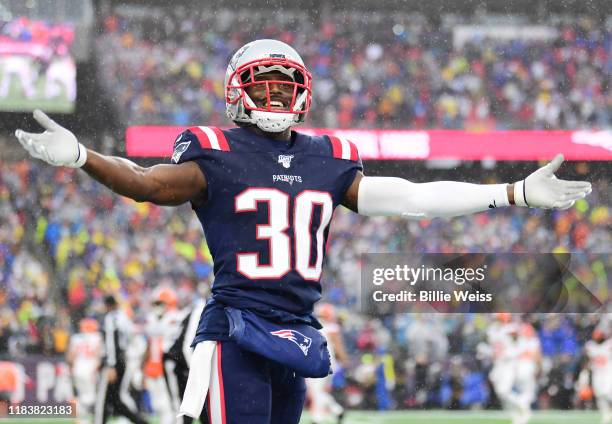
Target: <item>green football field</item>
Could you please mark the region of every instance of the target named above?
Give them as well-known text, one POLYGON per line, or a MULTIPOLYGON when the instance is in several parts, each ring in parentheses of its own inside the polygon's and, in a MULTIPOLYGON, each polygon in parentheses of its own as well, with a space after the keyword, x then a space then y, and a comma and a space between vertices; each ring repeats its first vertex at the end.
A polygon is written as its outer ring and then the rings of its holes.
MULTIPOLYGON (((364 411, 349 411, 345 417, 344 424, 512 424, 509 418, 504 412, 494 411, 467 412, 463 411, 402 411, 386 412, 364 411)), ((547 411, 545 412, 535 412, 529 424, 600 424, 600 415, 594 411, 547 411)), ((4 420, 0 419, 0 422, 27 424, 40 424, 44 423, 65 424, 74 423, 74 420, 54 419, 23 419, 14 418, 4 420)), ((300 424, 311 424, 310 420, 306 413, 300 424)), ((156 424, 157 420, 153 418, 149 423, 156 424)))
MULTIPOLYGON (((415 412, 409 411, 380 412, 361 411, 348 413, 343 423, 348 424, 472 424, 512 424, 509 416, 503 412, 493 411, 470 412, 464 411, 423 411, 415 412)), ((536 412, 529 424, 599 424, 601 418, 597 412, 573 411, 549 411, 545 412, 536 412)), ((309 424, 310 420, 304 418, 300 424, 309 424)))

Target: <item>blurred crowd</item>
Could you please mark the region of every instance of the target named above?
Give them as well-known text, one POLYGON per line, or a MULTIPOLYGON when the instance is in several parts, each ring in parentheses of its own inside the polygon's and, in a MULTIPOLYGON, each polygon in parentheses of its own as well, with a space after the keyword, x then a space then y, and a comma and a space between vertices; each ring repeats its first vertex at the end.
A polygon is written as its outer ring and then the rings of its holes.
POLYGON ((51 24, 42 20, 32 20, 26 17, 19 17, 19 18, 7 20, 0 17, 0 42, 8 43, 13 42, 20 42, 47 45, 55 47, 62 46, 63 50, 67 50, 74 40, 74 29, 70 24, 55 23, 51 24))
POLYGON ((334 12, 314 17, 303 11, 278 12, 273 15, 255 10, 192 10, 179 6, 166 10, 111 11, 103 22, 97 46, 102 79, 127 124, 228 125, 224 110, 224 77, 229 58, 242 45, 256 38, 277 38, 294 46, 314 75, 313 106, 307 125, 316 127, 517 129, 537 129, 611 128, 612 120, 612 96, 610 92, 612 69, 612 34, 603 22, 587 17, 541 23, 553 32, 549 39, 517 38, 526 22, 515 23, 517 39, 501 39, 476 32, 458 44, 452 31, 460 24, 471 24, 460 19, 443 19, 435 24, 422 17, 399 13, 334 12))
MULTIPOLYGON (((212 275, 212 260, 197 219, 188 206, 169 208, 136 202, 117 196, 79 171, 66 168, 56 169, 31 162, 0 163, 0 356, 16 358, 28 354, 58 355, 65 352, 69 336, 83 316, 100 316, 104 294, 114 294, 135 322, 143 324, 156 286, 175 286, 181 305, 187 306, 195 299, 207 296, 212 275)), ((392 218, 364 218, 340 208, 332 224, 323 281, 325 300, 337 308, 351 362, 349 369, 336 375, 334 383, 349 406, 385 409, 411 407, 488 405, 492 397, 483 372, 487 365, 475 357, 476 346, 483 340, 491 318, 484 315, 451 315, 439 316, 394 314, 373 319, 360 313, 358 307, 361 252, 572 252, 603 253, 612 251, 612 236, 607 181, 595 181, 593 194, 568 210, 551 212, 510 208, 444 221, 410 221, 392 218), (456 385, 475 388, 456 397, 456 385)), ((533 315, 528 317, 537 329, 549 361, 546 388, 540 398, 540 405, 554 405, 574 389, 567 383, 579 364, 581 350, 599 316, 593 315, 533 315)), ((582 282, 601 298, 608 298, 607 285, 588 278, 582 282)), ((586 274, 609 280, 610 264, 586 274)))
POLYGON ((198 221, 186 207, 175 210, 147 204, 139 204, 113 194, 108 189, 68 168, 58 170, 24 162, 0 165, 0 296, 1 337, 8 343, 0 343, 0 354, 49 353, 65 352, 68 333, 85 314, 101 313, 103 296, 109 293, 116 294, 136 318, 141 306, 149 307, 149 293, 158 286, 170 282, 186 302, 195 297, 196 281, 205 287, 212 270, 212 261, 198 221), (44 330, 48 322, 53 322, 53 331, 44 330), (59 292, 50 288, 54 285, 60 288, 59 292))
MULTIPOLYGON (((344 338, 352 358, 350 365, 332 376, 336 395, 349 407, 384 410, 413 408, 480 409, 500 406, 500 402, 490 384, 488 376, 493 360, 480 352, 487 341, 487 333, 495 319, 493 314, 448 315, 442 316, 430 314, 402 314, 390 316, 384 320, 368 320, 345 309, 339 315, 344 331, 344 338)), ((576 386, 579 374, 586 364, 584 346, 591 338, 594 328, 601 325, 601 315, 589 314, 530 314, 522 318, 535 328, 542 350, 542 360, 538 375, 536 403, 538 409, 565 409, 585 407, 592 398, 581 398, 576 386)))

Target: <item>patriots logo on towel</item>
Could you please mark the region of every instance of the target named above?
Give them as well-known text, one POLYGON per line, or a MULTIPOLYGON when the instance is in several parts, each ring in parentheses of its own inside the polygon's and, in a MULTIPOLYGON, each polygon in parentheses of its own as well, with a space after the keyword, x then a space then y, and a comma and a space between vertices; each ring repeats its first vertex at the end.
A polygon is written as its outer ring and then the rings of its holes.
POLYGON ((308 337, 297 331, 288 329, 277 330, 269 333, 281 338, 287 339, 291 341, 297 345, 302 351, 306 357, 312 342, 312 339, 308 337))

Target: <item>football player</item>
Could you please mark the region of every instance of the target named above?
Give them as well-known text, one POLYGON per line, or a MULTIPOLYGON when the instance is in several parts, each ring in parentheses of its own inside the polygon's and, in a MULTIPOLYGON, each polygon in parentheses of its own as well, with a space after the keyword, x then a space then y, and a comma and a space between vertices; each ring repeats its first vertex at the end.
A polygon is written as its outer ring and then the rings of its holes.
POLYGON ((137 337, 134 324, 112 295, 107 295, 104 299, 106 313, 103 320, 103 334, 105 355, 99 380, 94 408, 94 424, 101 424, 106 423, 112 415, 125 417, 135 424, 146 424, 146 420, 140 414, 136 400, 131 396, 130 389, 134 368, 131 364, 135 362, 130 359, 134 351, 134 347, 139 345, 134 341, 137 337))
POLYGON ((23 365, 15 362, 2 360, 0 363, 0 416, 4 418, 4 417, 8 416, 8 408, 11 404, 18 405, 25 399, 26 374, 23 365))
POLYGON ((521 417, 518 399, 513 390, 515 375, 515 362, 518 355, 514 343, 517 336, 517 327, 512 321, 511 315, 507 313, 498 313, 496 316, 496 321, 492 323, 487 332, 487 340, 490 348, 493 364, 489 376, 491 382, 496 394, 499 399, 503 409, 509 411, 513 417, 513 424, 521 417))
POLYGON ((58 98, 64 91, 68 101, 73 102, 76 100, 76 67, 74 62, 69 55, 69 49, 64 44, 57 47, 59 54, 53 57, 45 73, 45 99, 49 100, 58 98))
POLYGON ((458 216, 510 205, 538 208, 567 208, 592 190, 589 182, 558 180, 554 175, 564 159, 562 155, 515 184, 494 184, 484 185, 444 181, 419 184, 400 178, 365 176, 356 146, 348 140, 333 136, 308 136, 291 129, 305 120, 311 106, 312 76, 297 52, 291 46, 276 40, 256 40, 240 48, 230 60, 225 77, 226 113, 237 127, 225 130, 204 126, 193 126, 176 137, 171 163, 144 168, 124 158, 105 156, 82 145, 74 135, 37 109, 33 116, 46 130, 40 134, 16 130, 16 137, 30 155, 55 166, 78 167, 117 193, 133 199, 163 205, 178 205, 189 202, 200 220, 214 260, 215 277, 211 299, 205 307, 194 342, 194 358, 180 412, 197 418, 207 397, 211 423, 299 423, 305 396, 305 377, 328 375, 329 360, 322 337, 315 329, 321 326, 312 315, 313 305, 321 298, 321 273, 330 221, 335 208, 340 205, 367 216, 399 216, 418 219, 458 216))
POLYGON ((525 322, 513 321, 511 315, 507 313, 497 313, 495 322, 490 326, 487 335, 493 361, 493 366, 490 373, 491 382, 503 408, 511 414, 513 424, 527 424, 532 416, 531 405, 535 399, 537 390, 536 379, 541 359, 540 342, 532 326, 525 322))
POLYGON ((593 333, 592 339, 585 344, 585 353, 588 358, 588 362, 591 373, 592 389, 596 400, 597 406, 602 415, 601 420, 601 424, 608 424, 612 423, 612 414, 610 409, 612 402, 612 338, 607 336, 601 328, 596 328, 593 333))
MULTIPOLYGON (((180 330, 176 338, 168 351, 164 353, 164 367, 167 378, 169 391, 175 404, 180 405, 182 395, 185 391, 192 355, 191 342, 195 337, 199 322, 205 303, 202 299, 198 299, 187 309, 187 313, 180 325, 180 330)), ((192 424, 193 418, 183 414, 182 421, 178 419, 177 424, 192 424)), ((200 424, 208 424, 208 417, 205 410, 199 416, 200 424)))
POLYGON ((147 332, 147 338, 148 344, 143 372, 145 379, 145 386, 150 394, 153 409, 158 416, 161 424, 170 424, 175 422, 175 417, 178 412, 179 405, 174 403, 167 381, 167 373, 164 355, 170 348, 172 343, 178 335, 184 313, 178 309, 178 298, 173 289, 162 287, 155 291, 152 312, 148 315, 147 332))
POLYGON ((518 322, 516 345, 517 356, 515 365, 514 388, 516 392, 518 402, 520 406, 521 416, 518 422, 522 424, 527 424, 532 416, 531 407, 532 403, 536 400, 537 392, 537 377, 542 361, 540 341, 532 325, 526 322, 518 322))
POLYGON ((0 61, 0 68, 2 68, 2 77, 0 81, 0 98, 4 99, 8 97, 12 86, 14 76, 22 93, 19 93, 26 99, 33 99, 36 95, 36 81, 38 77, 35 63, 31 57, 24 55, 5 55, 0 61))
POLYGON ((73 380, 77 395, 77 403, 76 410, 79 418, 82 422, 93 412, 93 408, 95 401, 95 389, 97 385, 97 373, 100 367, 104 351, 102 336, 100 332, 98 323, 95 319, 89 318, 85 318, 80 321, 79 326, 79 333, 73 335, 70 339, 69 346, 67 352, 67 361, 70 366, 73 380))
MULTIPOLYGON (((341 422, 344 415, 344 408, 335 400, 331 394, 331 375, 324 378, 310 378, 306 380, 308 395, 310 402, 309 412, 313 423, 321 423, 326 422, 332 419, 336 422, 341 422)), ((321 330, 328 342, 332 371, 337 371, 339 367, 347 368, 348 360, 341 333, 341 328, 337 321, 334 305, 327 303, 317 304, 316 315, 323 327, 321 330)))

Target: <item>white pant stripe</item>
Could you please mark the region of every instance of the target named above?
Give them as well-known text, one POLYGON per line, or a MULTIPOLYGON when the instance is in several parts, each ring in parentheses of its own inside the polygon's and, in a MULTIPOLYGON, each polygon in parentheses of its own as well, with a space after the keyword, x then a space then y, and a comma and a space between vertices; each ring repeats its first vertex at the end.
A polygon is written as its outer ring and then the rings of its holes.
POLYGON ((219 144, 217 136, 214 131, 210 128, 205 126, 200 126, 199 128, 206 134, 211 144, 212 149, 221 150, 221 148, 219 144))
POLYGON ((218 366, 220 363, 218 356, 221 352, 219 342, 213 356, 213 364, 210 383, 209 392, 208 394, 210 398, 210 408, 211 424, 225 424, 225 418, 223 413, 224 409, 224 405, 221 404, 221 394, 220 379, 221 371, 218 366))

